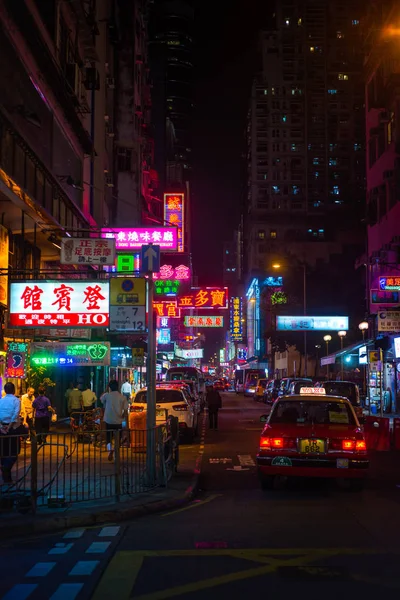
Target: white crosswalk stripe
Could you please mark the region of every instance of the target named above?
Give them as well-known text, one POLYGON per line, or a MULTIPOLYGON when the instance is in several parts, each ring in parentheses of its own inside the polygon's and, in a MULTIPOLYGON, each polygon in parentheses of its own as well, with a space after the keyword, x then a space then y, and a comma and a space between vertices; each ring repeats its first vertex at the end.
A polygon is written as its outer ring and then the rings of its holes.
POLYGON ((39 562, 35 564, 25 576, 26 577, 42 577, 47 576, 54 567, 56 564, 56 562, 39 562))
POLYGON ((87 576, 91 575, 99 563, 99 561, 78 561, 68 574, 71 576, 87 576))
POLYGON ((74 600, 77 596, 83 587, 84 583, 64 583, 59 585, 59 586, 55 592, 50 598, 50 600, 74 600))
POLYGON ((103 527, 99 533, 98 537, 113 537, 117 535, 118 535, 120 528, 119 526, 109 526, 107 527, 103 527))

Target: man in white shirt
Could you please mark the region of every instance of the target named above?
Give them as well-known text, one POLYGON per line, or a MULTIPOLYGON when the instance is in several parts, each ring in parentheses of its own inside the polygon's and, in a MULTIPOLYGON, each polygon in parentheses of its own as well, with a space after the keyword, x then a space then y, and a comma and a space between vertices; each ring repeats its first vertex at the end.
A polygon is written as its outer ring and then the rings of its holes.
POLYGON ((92 410, 94 407, 94 403, 96 402, 97 398, 96 394, 91 390, 90 386, 87 386, 85 390, 82 392, 83 410, 86 411, 92 410))
POLYGON ((125 396, 128 401, 129 404, 131 400, 132 390, 132 386, 128 378, 127 378, 125 382, 122 385, 121 389, 121 393, 125 396))
POLYGON ((117 432, 122 430, 122 424, 127 415, 129 404, 125 396, 118 391, 118 383, 115 379, 109 382, 110 392, 103 394, 100 399, 104 406, 104 421, 106 425, 107 450, 109 451, 108 460, 112 461, 114 456, 114 451, 112 447, 112 437, 119 434, 117 433, 113 434, 113 431, 117 432))
POLYGON ((9 382, 4 385, 5 396, 0 399, 0 428, 6 429, 8 430, 13 423, 17 423, 20 414, 21 406, 20 401, 15 395, 15 388, 14 384, 9 382))

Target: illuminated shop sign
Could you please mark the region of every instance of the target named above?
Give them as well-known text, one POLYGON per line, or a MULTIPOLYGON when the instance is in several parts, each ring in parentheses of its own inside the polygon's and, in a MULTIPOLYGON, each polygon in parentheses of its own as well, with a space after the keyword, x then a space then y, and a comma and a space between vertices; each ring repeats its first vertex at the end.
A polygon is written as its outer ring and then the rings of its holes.
POLYGON ((243 302, 241 297, 232 297, 230 303, 231 303, 230 310, 230 336, 232 341, 240 342, 243 338, 243 302))
POLYGON ((5 377, 12 378, 26 378, 26 368, 28 347, 28 343, 13 342, 9 342, 7 346, 6 363, 5 377))
POLYGON ((56 342, 33 342, 30 347, 30 361, 33 366, 46 366, 50 367, 65 366, 106 366, 110 364, 110 342, 89 342, 85 343, 65 342, 58 343, 56 342))
POLYGON ((164 193, 164 222, 169 225, 177 228, 178 242, 178 252, 184 252, 184 193, 164 193))
POLYGON ((117 256, 116 271, 119 273, 127 272, 131 273, 140 271, 140 254, 118 254, 117 256))
POLYGON ((203 349, 194 349, 188 350, 179 348, 175 348, 175 354, 178 358, 189 359, 194 359, 203 358, 203 349))
POLYGON ((228 287, 207 287, 205 288, 192 288, 191 293, 178 297, 178 307, 183 309, 196 308, 213 309, 211 308, 228 309, 228 287))
POLYGON ((280 276, 276 277, 272 276, 268 276, 263 282, 263 286, 264 285, 268 287, 282 287, 283 285, 283 278, 280 276))
POLYGON ((92 281, 75 280, 67 281, 63 280, 47 281, 40 280, 21 283, 10 283, 10 300, 9 325, 13 327, 32 327, 36 328, 45 327, 105 327, 109 325, 109 282, 100 280, 92 281))
POLYGON ((313 316, 277 316, 276 319, 277 330, 283 331, 281 330, 302 331, 306 330, 323 331, 337 331, 341 330, 348 331, 349 320, 348 317, 342 316, 331 316, 327 317, 313 316))
POLYGON ((157 329, 156 332, 157 343, 161 345, 164 344, 170 344, 171 342, 171 333, 170 329, 164 328, 162 329, 157 329))
POLYGON ((184 325, 187 327, 223 327, 223 322, 224 320, 222 316, 184 316, 184 325))
POLYGON ((153 303, 153 307, 156 312, 157 317, 180 318, 181 314, 180 309, 177 304, 177 300, 172 300, 170 301, 161 301, 153 303))
POLYGON ((178 247, 178 233, 176 227, 159 227, 155 228, 137 228, 107 229, 102 229, 102 238, 115 239, 117 250, 127 250, 140 249, 142 245, 146 245, 152 243, 160 246, 163 251, 176 251, 178 247))
POLYGON ((180 280, 158 280, 154 282, 154 291, 155 295, 169 295, 174 296, 179 293, 180 285, 180 280))
POLYGON ((60 260, 61 264, 76 265, 86 264, 107 265, 113 265, 115 260, 115 239, 79 238, 67 238, 61 239, 61 247, 60 260))
POLYGON ((159 272, 153 274, 153 280, 168 280, 172 279, 189 281, 191 277, 191 273, 190 268, 184 265, 180 265, 176 267, 168 264, 162 264, 159 272))
POLYGON ((384 277, 379 277, 379 289, 383 291, 400 291, 400 277, 396 276, 386 276, 384 277))

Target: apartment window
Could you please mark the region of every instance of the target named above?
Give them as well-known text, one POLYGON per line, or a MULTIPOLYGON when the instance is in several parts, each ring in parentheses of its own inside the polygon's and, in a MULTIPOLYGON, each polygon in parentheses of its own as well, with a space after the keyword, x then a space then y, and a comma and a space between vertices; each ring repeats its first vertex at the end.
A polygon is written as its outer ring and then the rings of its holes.
POLYGON ((287 121, 287 115, 282 115, 282 122, 286 123, 287 121))
POLYGON ((354 146, 354 151, 360 151, 362 149, 362 145, 359 143, 355 143, 354 146))
POLYGON ((257 237, 260 240, 264 240, 265 238, 265 230, 258 230, 257 237))
POLYGON ((272 193, 276 195, 279 194, 280 194, 280 186, 278 185, 272 185, 271 188, 272 193))
POLYGON ((332 194, 338 196, 340 194, 340 190, 338 185, 334 185, 332 189, 332 194))
POLYGON ((292 194, 295 195, 299 195, 301 190, 300 191, 300 187, 296 185, 293 185, 291 186, 292 190, 292 194))
POLYGON ((338 75, 338 79, 342 81, 347 81, 349 79, 348 75, 343 73, 339 73, 338 75))
POLYGON ((272 239, 276 239, 277 237, 277 231, 275 230, 270 230, 270 238, 272 239))
POLYGON ((118 171, 122 172, 131 171, 132 167, 132 150, 133 149, 120 147, 118 150, 118 171))
POLYGON ((313 165, 319 165, 319 161, 320 162, 318 157, 314 157, 313 160, 313 165))
POLYGON ((328 94, 333 95, 337 94, 337 89, 328 89, 328 94))
POLYGON ((359 25, 360 21, 357 19, 353 19, 352 21, 352 25, 355 26, 359 25))
POLYGON ((343 33, 341 31, 337 31, 336 34, 337 39, 343 39, 345 37, 343 33))

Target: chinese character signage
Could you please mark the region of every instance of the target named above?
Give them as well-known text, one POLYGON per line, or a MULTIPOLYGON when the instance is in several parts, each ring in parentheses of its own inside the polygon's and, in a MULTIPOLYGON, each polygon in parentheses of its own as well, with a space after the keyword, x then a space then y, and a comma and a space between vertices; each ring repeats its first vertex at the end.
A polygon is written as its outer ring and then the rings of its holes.
POLYGON ((145 308, 146 300, 146 281, 144 278, 124 277, 115 277, 110 280, 110 331, 129 332, 141 332, 146 330, 146 312, 145 308))
POLYGON ((230 301, 230 336, 232 341, 239 342, 243 340, 243 302, 241 297, 232 297, 230 301))
POLYGON ((173 279, 185 281, 189 281, 191 277, 191 273, 190 268, 184 265, 180 265, 176 267, 166 264, 162 264, 159 272, 153 274, 153 280, 168 280, 173 279))
POLYGON ((153 308, 156 313, 156 317, 180 318, 181 314, 180 309, 177 304, 177 300, 172 300, 170 301, 155 301, 153 304, 153 308))
POLYGON ((178 233, 176 227, 158 227, 156 228, 128 228, 108 230, 103 228, 102 233, 102 238, 111 239, 115 239, 116 247, 117 250, 129 250, 140 249, 142 245, 146 245, 152 243, 159 245, 162 251, 176 251, 178 246, 178 233))
POLYGON ((176 296, 178 294, 180 287, 180 280, 158 280, 154 282, 154 291, 155 295, 160 296, 168 295, 172 296, 176 296))
POLYGON ((110 365, 110 342, 82 342, 78 343, 72 342, 33 342, 30 347, 30 361, 32 366, 58 367, 71 366, 105 366, 110 365))
POLYGON ((383 291, 400 291, 400 277, 398 276, 392 277, 394 276, 389 276, 387 277, 379 277, 379 289, 383 291))
POLYGON ((167 344, 171 343, 171 334, 170 329, 166 328, 162 328, 164 329, 157 329, 156 331, 156 335, 157 343, 161 345, 163 344, 167 344))
POLYGON ((187 327, 223 327, 223 316, 185 316, 184 319, 184 325, 187 327))
POLYGON ((62 238, 61 243, 61 255, 60 260, 61 264, 75 265, 82 264, 109 265, 113 265, 115 261, 115 239, 79 238, 62 238))
POLYGON ((196 359, 203 358, 203 349, 187 349, 175 348, 175 356, 179 358, 188 359, 196 359))
POLYGON ((9 238, 7 229, 4 226, 0 225, 0 304, 7 306, 8 302, 8 274, 7 276, 9 253, 9 238))
POLYGON ((183 309, 196 308, 201 308, 210 309, 214 308, 221 309, 228 309, 228 288, 224 287, 208 287, 206 288, 192 288, 189 294, 180 296, 178 298, 178 307, 183 309))
POLYGON ((331 316, 327 317, 313 316, 277 316, 276 319, 277 330, 280 331, 286 330, 297 331, 311 330, 309 331, 337 331, 341 330, 348 331, 349 319, 345 316, 331 316))
POLYGON ((164 222, 171 226, 177 227, 178 237, 178 252, 184 252, 184 193, 164 193, 164 222))
POLYGON ((9 323, 10 327, 32 327, 36 328, 45 327, 107 327, 109 323, 109 281, 98 280, 42 281, 29 281, 24 283, 14 282, 10 284, 10 300, 9 323))
POLYGON ((382 311, 378 313, 378 332, 400 332, 400 311, 382 311))
POLYGON ((28 345, 25 343, 13 342, 9 342, 7 347, 6 364, 5 377, 10 378, 26 378, 26 368, 28 345))

